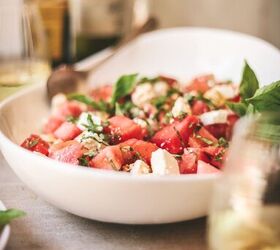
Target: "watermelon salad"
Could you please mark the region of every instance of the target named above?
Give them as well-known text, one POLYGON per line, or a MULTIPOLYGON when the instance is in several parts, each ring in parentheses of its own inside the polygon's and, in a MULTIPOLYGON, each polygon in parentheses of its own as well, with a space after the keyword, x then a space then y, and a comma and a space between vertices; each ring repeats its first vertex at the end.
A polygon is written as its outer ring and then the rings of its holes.
POLYGON ((210 74, 197 77, 185 84, 171 77, 161 76, 150 78, 144 77, 134 74, 121 76, 114 85, 107 85, 94 88, 85 95, 74 93, 69 95, 57 94, 52 100, 50 116, 44 124, 41 134, 32 134, 20 145, 31 151, 62 162, 93 168, 127 172, 136 175, 168 175, 218 173, 222 170, 231 136, 234 124, 245 113, 258 111, 254 101, 254 95, 259 87, 254 73, 246 62, 243 74, 242 82, 239 87, 230 81, 220 81, 210 74))

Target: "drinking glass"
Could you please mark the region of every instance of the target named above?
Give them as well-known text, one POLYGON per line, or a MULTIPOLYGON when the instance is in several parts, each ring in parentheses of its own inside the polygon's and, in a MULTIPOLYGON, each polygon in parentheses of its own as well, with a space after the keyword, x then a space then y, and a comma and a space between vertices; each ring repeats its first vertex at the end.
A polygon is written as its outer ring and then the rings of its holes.
POLYGON ((216 188, 209 218, 208 233, 209 245, 211 250, 280 250, 280 145, 280 114, 262 114, 264 115, 253 116, 241 119, 236 126, 228 157, 228 161, 226 162, 224 175, 217 185, 216 188))
POLYGON ((0 5, 0 100, 13 93, 21 89, 30 85, 44 82, 47 78, 50 72, 50 65, 48 60, 46 40, 43 27, 37 7, 36 3, 32 1, 14 0, 1 0, 0 5))

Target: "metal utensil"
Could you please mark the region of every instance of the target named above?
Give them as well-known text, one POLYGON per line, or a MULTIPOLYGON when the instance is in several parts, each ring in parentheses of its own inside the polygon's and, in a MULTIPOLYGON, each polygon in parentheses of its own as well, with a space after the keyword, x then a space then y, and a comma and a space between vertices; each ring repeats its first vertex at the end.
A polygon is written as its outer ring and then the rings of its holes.
POLYGON ((90 74, 95 71, 107 62, 114 56, 124 47, 140 35, 146 32, 153 30, 157 27, 158 23, 155 18, 151 17, 141 26, 132 32, 122 40, 114 47, 112 49, 112 53, 100 61, 88 70, 84 71, 76 70, 73 65, 63 65, 54 70, 50 76, 47 81, 47 91, 49 101, 55 95, 59 93, 67 94, 73 92, 84 92, 86 88, 87 79, 90 74))

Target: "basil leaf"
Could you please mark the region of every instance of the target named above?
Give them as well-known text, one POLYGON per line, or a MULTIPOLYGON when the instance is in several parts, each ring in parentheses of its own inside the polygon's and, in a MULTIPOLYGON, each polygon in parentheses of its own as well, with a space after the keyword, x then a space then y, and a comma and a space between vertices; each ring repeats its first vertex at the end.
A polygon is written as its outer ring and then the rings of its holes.
POLYGON ((78 101, 92 107, 97 110, 106 112, 110 112, 110 110, 108 104, 106 102, 102 101, 97 102, 92 100, 91 98, 81 94, 71 94, 67 96, 68 101, 69 100, 73 100, 78 101))
POLYGON ((15 218, 20 217, 25 215, 25 212, 21 211, 22 210, 13 209, 9 209, 5 211, 0 211, 0 226, 6 225, 6 224, 10 223, 11 220, 15 218))
POLYGON ((258 88, 259 88, 259 83, 256 76, 254 72, 248 64, 246 60, 245 62, 245 66, 243 72, 242 80, 239 88, 240 90, 240 94, 243 100, 244 100, 253 96, 258 88))
POLYGON ((280 109, 280 80, 269 85, 263 87, 257 90, 253 97, 246 99, 247 102, 253 105, 256 110, 261 112, 262 111, 279 111, 280 109))
POLYGON ((113 91, 112 97, 111 99, 111 103, 114 104, 121 98, 131 93, 136 85, 137 81, 136 83, 137 74, 132 74, 130 75, 124 75, 120 77, 114 86, 113 91))
POLYGON ((227 102, 226 101, 226 105, 234 112, 240 116, 244 116, 246 114, 247 110, 247 105, 243 103, 227 102))
POLYGON ((91 98, 84 95, 78 94, 71 94, 66 96, 68 100, 73 100, 84 103, 85 104, 92 107, 97 110, 102 111, 108 112, 109 108, 106 102, 102 101, 96 102, 91 99, 91 98))

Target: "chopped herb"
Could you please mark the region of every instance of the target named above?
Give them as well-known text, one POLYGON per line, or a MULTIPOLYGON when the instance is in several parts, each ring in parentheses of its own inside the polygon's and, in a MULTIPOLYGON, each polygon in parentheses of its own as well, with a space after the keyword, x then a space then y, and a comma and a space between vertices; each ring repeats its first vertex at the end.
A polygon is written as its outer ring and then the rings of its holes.
POLYGON ((190 104, 195 100, 195 96, 189 93, 185 93, 187 94, 184 94, 184 100, 190 104))
POLYGON ((147 124, 147 126, 148 136, 151 137, 153 136, 155 132, 152 127, 149 121, 145 119, 142 120, 147 124))
POLYGON ((79 164, 79 165, 84 166, 88 166, 89 165, 88 156, 84 154, 83 156, 82 154, 82 156, 78 158, 79 164))
POLYGON ((136 157, 140 160, 144 161, 145 163, 145 161, 139 152, 135 151, 136 157))
POLYGON ((177 94, 182 95, 182 93, 179 89, 172 87, 168 90, 167 95, 169 97, 173 95, 173 94, 177 94))
POLYGON ((169 124, 172 120, 173 118, 174 120, 173 114, 171 112, 167 112, 164 117, 164 122, 165 124, 169 124))
POLYGON ((173 128, 175 131, 180 141, 182 147, 184 148, 185 147, 185 143, 181 135, 178 130, 177 130, 175 126, 173 128))
POLYGON ((121 104, 117 102, 116 104, 115 102, 115 115, 124 115, 131 116, 131 109, 135 107, 137 107, 130 101, 126 101, 125 103, 121 104))
POLYGON ((111 166, 115 171, 119 171, 119 170, 116 166, 112 159, 109 159, 106 155, 106 157, 109 162, 111 166))
POLYGON ((193 128, 191 127, 195 126, 194 129, 195 134, 196 133, 202 128, 202 124, 197 124, 192 122, 192 123, 189 124, 189 128, 193 128))
POLYGON ((40 138, 35 138, 33 139, 28 142, 28 148, 32 148, 38 144, 40 140, 40 138))
POLYGON ((195 137, 199 139, 208 145, 213 145, 214 144, 213 141, 210 140, 206 138, 201 136, 202 135, 197 134, 195 137))
POLYGON ((172 154, 173 156, 174 157, 178 159, 181 159, 182 157, 182 155, 178 154, 172 154))
POLYGON ((84 154, 84 155, 89 157, 92 158, 97 155, 97 152, 95 151, 89 151, 85 153, 84 154))
POLYGON ((152 100, 151 102, 156 108, 161 109, 164 104, 166 104, 167 98, 167 96, 160 96, 158 97, 157 97, 153 99, 152 100))
POLYGON ((75 124, 78 120, 78 118, 70 115, 71 116, 67 116, 66 121, 69 122, 74 123, 75 124))
POLYGON ((84 126, 90 131, 95 133, 99 133, 103 131, 103 127, 101 125, 97 124, 94 123, 90 114, 87 115, 87 120, 88 124, 83 124, 83 126, 84 126))
POLYGON ((227 148, 229 145, 228 141, 223 137, 220 137, 218 141, 218 144, 219 146, 227 148))
POLYGON ((221 152, 216 155, 215 154, 214 160, 220 162, 223 160, 223 156, 225 152, 223 149, 221 152))
POLYGON ((181 121, 188 115, 186 112, 185 112, 181 111, 177 117, 175 117, 181 121))
POLYGON ((122 152, 132 152, 133 150, 134 149, 130 146, 121 146, 120 149, 122 152))

